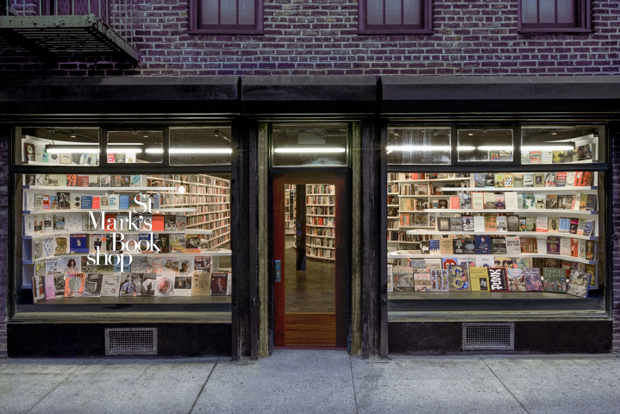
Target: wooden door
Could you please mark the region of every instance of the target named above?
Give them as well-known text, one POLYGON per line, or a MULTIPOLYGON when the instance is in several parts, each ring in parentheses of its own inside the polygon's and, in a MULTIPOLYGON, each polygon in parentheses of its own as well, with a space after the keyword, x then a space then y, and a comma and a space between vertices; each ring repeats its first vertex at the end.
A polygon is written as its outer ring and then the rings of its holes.
POLYGON ((348 327, 349 291, 349 272, 348 245, 349 211, 346 185, 347 173, 288 173, 273 175, 273 239, 274 293, 274 345, 280 347, 346 347, 348 327), (333 240, 327 240, 328 236, 317 237, 316 233, 328 230, 312 227, 319 222, 311 221, 319 215, 309 215, 308 211, 328 211, 329 203, 325 207, 306 202, 320 195, 313 192, 322 190, 327 186, 333 190, 333 230, 329 227, 333 240), (286 234, 286 213, 290 214, 292 200, 290 188, 285 192, 285 186, 299 189, 299 196, 294 196, 298 211, 295 217, 296 235, 286 234), (311 249, 316 240, 333 245, 333 260, 318 258, 327 249, 314 249, 315 256, 309 255, 307 249, 311 249), (288 195, 288 211, 285 202, 288 195))

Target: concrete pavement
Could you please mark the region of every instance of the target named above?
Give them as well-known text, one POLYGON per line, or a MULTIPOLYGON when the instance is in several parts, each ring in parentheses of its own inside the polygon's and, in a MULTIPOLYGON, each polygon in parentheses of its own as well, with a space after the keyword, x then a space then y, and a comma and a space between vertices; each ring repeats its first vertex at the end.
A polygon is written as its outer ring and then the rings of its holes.
POLYGON ((277 350, 272 357, 258 361, 233 363, 227 358, 185 359, 19 360, 0 361, 0 413, 268 413, 606 413, 620 413, 620 358, 611 355, 593 356, 448 356, 425 357, 391 356, 389 361, 363 360, 341 351, 277 350))

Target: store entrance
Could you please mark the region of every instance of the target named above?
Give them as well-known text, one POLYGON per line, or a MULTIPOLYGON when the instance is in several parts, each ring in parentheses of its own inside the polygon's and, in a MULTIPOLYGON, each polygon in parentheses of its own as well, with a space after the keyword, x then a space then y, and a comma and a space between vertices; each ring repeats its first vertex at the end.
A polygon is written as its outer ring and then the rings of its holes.
POLYGON ((282 347, 346 347, 348 312, 348 277, 347 232, 348 224, 346 186, 346 174, 296 174, 291 173, 273 175, 273 245, 275 282, 274 287, 274 316, 275 320, 274 345, 282 347))

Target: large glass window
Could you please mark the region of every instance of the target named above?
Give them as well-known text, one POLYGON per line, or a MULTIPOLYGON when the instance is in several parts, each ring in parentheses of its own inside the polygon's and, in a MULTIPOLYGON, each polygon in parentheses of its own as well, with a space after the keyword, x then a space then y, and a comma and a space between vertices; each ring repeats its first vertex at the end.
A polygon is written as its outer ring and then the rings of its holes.
MULTIPOLYGON (((387 206, 388 282, 389 311, 438 310, 512 310, 516 306, 521 310, 567 309, 600 309, 603 305, 602 297, 605 280, 605 170, 588 169, 586 165, 558 165, 555 169, 537 170, 524 155, 522 167, 514 165, 488 172, 482 168, 471 172, 460 172, 455 162, 452 169, 444 167, 404 170, 402 165, 388 167, 387 206)), ((573 145, 576 153, 600 153, 604 140, 604 127, 568 127, 563 134, 558 127, 532 127, 522 126, 523 150, 535 140, 540 143, 542 134, 561 145, 573 145)), ((459 146, 487 146, 486 154, 512 142, 511 130, 486 130, 483 141, 477 129, 459 129, 459 146)), ((496 150, 505 151, 511 158, 515 148, 496 150)), ((571 159, 565 163, 586 162, 571 159)))
POLYGON ((15 163, 19 165, 40 166, 44 167, 51 166, 61 167, 76 166, 98 166, 100 157, 99 136, 99 128, 40 127, 20 127, 15 129, 16 145, 15 163))
POLYGON ((272 136, 273 146, 272 162, 274 166, 347 166, 348 128, 346 124, 273 124, 272 129, 272 136))
MULTIPOLYGON (((131 138, 139 151, 134 161, 115 159, 114 164, 132 162, 131 169, 122 170, 117 166, 108 172, 95 174, 36 170, 15 175, 16 186, 15 203, 17 212, 16 233, 22 241, 15 246, 19 272, 17 285, 22 288, 17 310, 34 311, 61 309, 63 305, 177 305, 208 304, 202 311, 230 312, 232 282, 230 234, 231 220, 231 192, 230 169, 230 145, 228 145, 228 164, 219 172, 191 173, 175 168, 154 172, 140 172, 140 165, 161 162, 168 149, 163 146, 160 133, 148 130, 149 137, 136 138, 134 131, 115 131, 108 134, 117 145, 131 138), (148 152, 151 147, 162 150, 148 152)), ((186 156, 182 149, 198 153, 210 145, 208 139, 176 143, 174 156, 186 156)), ((191 165, 200 164, 200 159, 191 158, 191 165)), ((29 139, 47 139, 29 135, 29 139)), ((221 130, 230 131, 225 125, 221 130)), ((192 310, 187 308, 173 310, 192 310)))
POLYGON ((591 0, 519 0, 519 17, 518 23, 520 32, 541 33, 566 32, 581 32, 591 30, 591 0))
POLYGON ((400 127, 392 127, 388 128, 387 147, 387 159, 389 164, 450 164, 451 158, 451 127, 432 128, 400 127))

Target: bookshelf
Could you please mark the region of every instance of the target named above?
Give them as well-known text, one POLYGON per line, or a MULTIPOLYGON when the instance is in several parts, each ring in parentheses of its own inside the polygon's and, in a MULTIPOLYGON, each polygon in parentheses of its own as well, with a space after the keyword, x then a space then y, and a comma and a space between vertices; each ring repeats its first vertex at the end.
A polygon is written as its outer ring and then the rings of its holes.
POLYGON ((286 219, 285 224, 285 235, 295 235, 296 233, 295 225, 296 211, 296 189, 295 191, 296 186, 291 184, 285 184, 285 215, 286 219))
POLYGON ((163 266, 164 276, 186 287, 185 291, 179 288, 179 296, 193 296, 187 287, 199 283, 198 296, 209 296, 209 282, 203 276, 205 267, 199 267, 199 263, 207 263, 210 275, 227 278, 230 284, 230 249, 224 248, 230 237, 230 180, 201 174, 173 176, 67 174, 24 174, 22 178, 21 247, 18 257, 22 263, 22 289, 31 289, 33 277, 62 276, 67 273, 85 273, 87 278, 97 274, 136 274, 143 278, 149 271, 146 263, 158 260, 171 266, 163 266), (122 271, 112 264, 88 264, 88 255, 94 253, 98 244, 102 254, 120 254, 131 255, 134 262, 122 271), (115 232, 124 238, 125 248, 113 246, 112 236, 115 232), (76 263, 74 272, 63 271, 71 259, 76 263), (162 250, 138 248, 149 243, 158 246, 162 250), (104 222, 117 227, 101 228, 104 222), (182 270, 180 264, 185 262, 189 270, 182 270))
POLYGON ((335 186, 323 184, 308 184, 306 187, 306 254, 308 258, 335 261, 335 186))
POLYGON ((187 214, 187 229, 202 229, 212 231, 207 236, 206 245, 210 248, 219 247, 229 242, 230 238, 230 181, 225 179, 204 174, 180 174, 176 175, 157 175, 147 176, 147 187, 158 188, 171 188, 178 189, 183 187, 183 192, 162 193, 161 208, 169 208, 173 206, 193 206, 194 211, 187 214))
POLYGON ((419 266, 430 259, 429 268, 434 268, 446 258, 459 261, 496 263, 497 258, 517 266, 525 263, 530 267, 558 267, 582 270, 593 275, 590 290, 598 287, 599 263, 598 259, 600 222, 599 217, 599 177, 597 172, 563 171, 558 165, 558 171, 539 173, 474 173, 470 174, 412 173, 388 173, 388 261, 392 266, 411 266, 411 261, 420 261, 419 266), (479 241, 485 238, 490 242, 489 250, 479 249, 479 241), (506 241, 514 243, 511 250, 506 249, 506 241))

